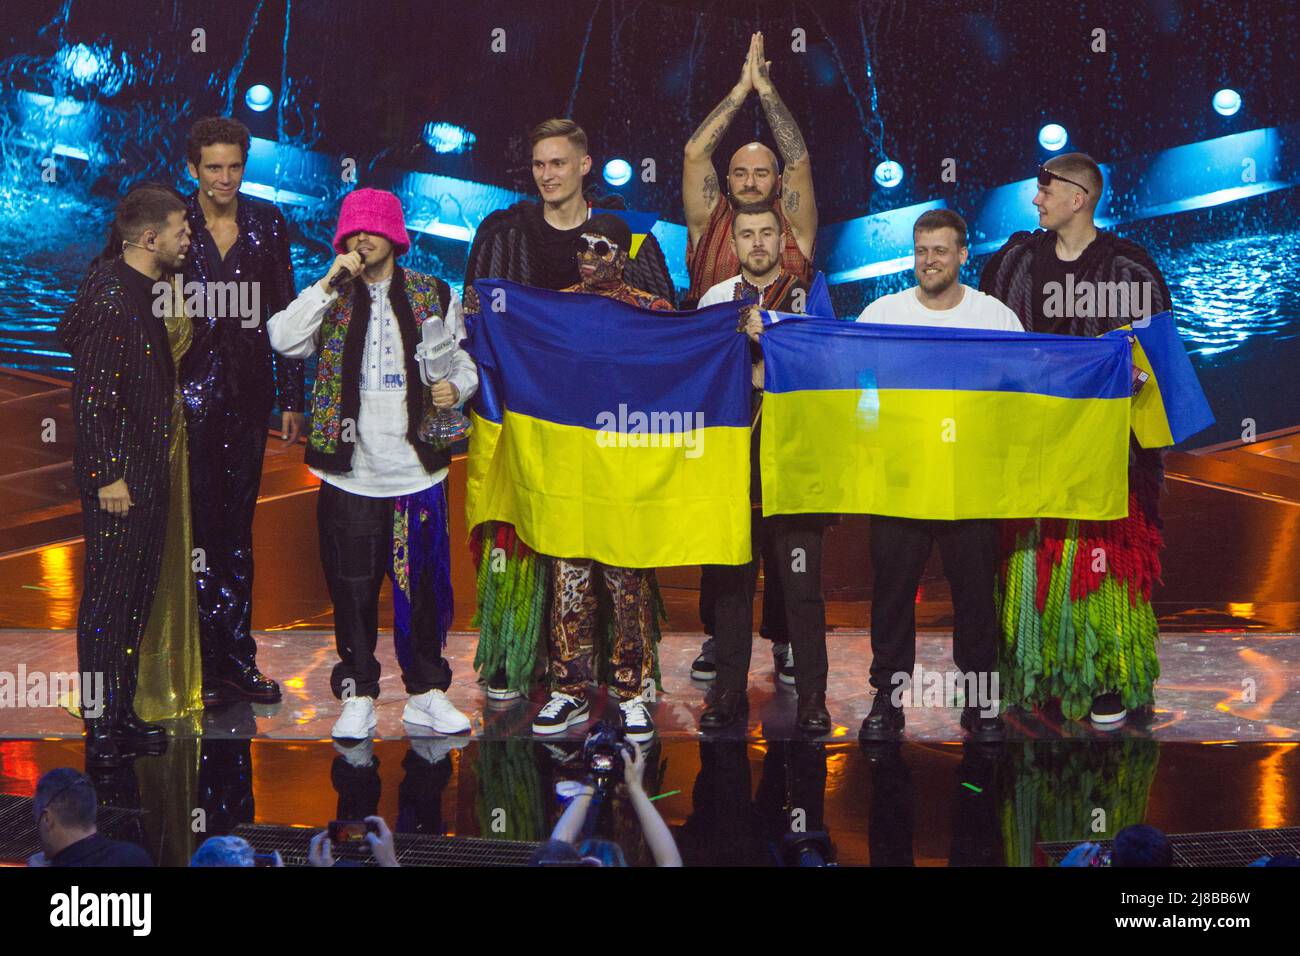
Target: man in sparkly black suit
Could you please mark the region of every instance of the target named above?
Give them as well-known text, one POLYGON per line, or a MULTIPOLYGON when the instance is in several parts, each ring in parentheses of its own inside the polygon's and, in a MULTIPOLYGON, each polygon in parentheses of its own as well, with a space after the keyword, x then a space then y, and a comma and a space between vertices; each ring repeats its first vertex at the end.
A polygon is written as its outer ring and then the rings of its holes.
POLYGON ((231 118, 204 118, 192 126, 187 146, 188 170, 199 186, 187 199, 193 242, 185 272, 186 282, 203 285, 203 304, 194 324, 195 337, 180 370, 189 437, 194 546, 200 551, 197 575, 205 705, 241 699, 270 703, 280 700, 280 687, 258 670, 251 624, 253 514, 258 494, 270 414, 279 402, 282 440, 296 442, 303 427, 303 363, 277 357, 269 345, 265 321, 296 298, 287 223, 276 206, 239 194, 250 145, 248 129, 231 118))
POLYGON ((72 400, 75 434, 74 467, 83 513, 85 568, 77 631, 78 671, 83 675, 81 709, 87 732, 86 759, 88 767, 111 767, 121 762, 120 744, 134 749, 163 742, 165 729, 139 719, 133 707, 138 671, 138 652, 158 584, 168 521, 170 483, 168 452, 176 380, 166 326, 156 307, 155 284, 181 269, 191 244, 186 208, 180 197, 167 187, 151 184, 135 188, 118 205, 112 250, 96 260, 57 330, 71 354, 74 374, 72 400))

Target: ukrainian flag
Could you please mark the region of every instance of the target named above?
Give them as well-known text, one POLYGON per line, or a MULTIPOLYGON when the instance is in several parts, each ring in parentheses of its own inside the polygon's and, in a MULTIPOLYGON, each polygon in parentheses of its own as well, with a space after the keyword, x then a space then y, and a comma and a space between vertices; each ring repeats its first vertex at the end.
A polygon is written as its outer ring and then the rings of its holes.
POLYGON ((632 236, 632 242, 631 247, 628 251, 630 259, 635 259, 645 239, 651 232, 658 219, 657 215, 652 213, 636 212, 627 210, 598 208, 592 210, 593 214, 608 214, 616 216, 624 220, 628 226, 632 236))
POLYGON ((1143 448, 1160 448, 1174 445, 1210 426, 1215 419, 1179 336, 1172 314, 1167 311, 1106 334, 1113 336, 1133 337, 1133 364, 1150 377, 1134 399, 1132 429, 1143 448))
POLYGON ((479 365, 480 389, 474 410, 468 467, 467 516, 470 529, 486 521, 510 522, 526 545, 547 556, 588 558, 623 568, 746 563, 750 557, 749 447, 750 433, 747 338, 737 332, 739 302, 686 313, 643 310, 600 296, 535 289, 496 279, 475 282, 482 310, 471 323, 467 348, 479 365))
POLYGON ((766 379, 760 444, 764 513, 859 513, 934 519, 1053 517, 1108 520, 1126 516, 1131 389, 1130 345, 1125 337, 1083 338, 1022 333, 860 324, 827 319, 783 317, 762 335, 766 379))

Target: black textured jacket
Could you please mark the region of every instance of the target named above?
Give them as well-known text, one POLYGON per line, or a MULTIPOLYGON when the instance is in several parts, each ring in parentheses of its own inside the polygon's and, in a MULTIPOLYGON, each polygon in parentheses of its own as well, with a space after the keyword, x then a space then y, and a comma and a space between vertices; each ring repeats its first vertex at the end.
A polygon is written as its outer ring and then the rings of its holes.
MULTIPOLYGON (((468 290, 474 281, 481 278, 497 278, 532 286, 539 285, 532 262, 532 251, 543 222, 542 202, 534 199, 526 199, 492 213, 483 220, 476 233, 468 258, 464 288, 468 290)), ((652 234, 646 236, 635 259, 628 259, 623 278, 630 285, 660 297, 673 304, 676 300, 672 281, 662 250, 652 234)), ((591 197, 592 211, 626 208, 621 196, 591 197)), ((571 282, 578 281, 576 261, 571 282)))
MULTIPOLYGON (((260 314, 255 326, 245 327, 239 317, 212 317, 205 306, 194 317, 194 339, 181 364, 181 381, 188 415, 201 417, 220 404, 232 403, 247 420, 263 422, 277 404, 281 411, 302 411, 304 406, 304 363, 274 354, 265 326, 270 317, 288 306, 296 296, 287 223, 276 205, 240 194, 236 216, 240 238, 227 255, 237 257, 233 264, 233 281, 259 283, 260 314)), ((187 199, 188 219, 193 234, 185 269, 185 283, 221 281, 221 276, 212 274, 211 259, 220 260, 195 190, 187 199)))
POLYGON ((164 319, 139 310, 117 271, 124 267, 120 258, 97 261, 90 269, 73 302, 58 325, 58 335, 71 354, 73 367, 72 405, 75 433, 74 472, 82 494, 93 496, 98 489, 124 478, 133 499, 140 502, 144 494, 167 501, 169 477, 167 463, 175 376, 164 319))
MULTIPOLYGON (((1057 235, 1048 230, 1018 231, 988 260, 981 273, 980 290, 1000 300, 1018 315, 1026 331, 1047 331, 1033 327, 1034 312, 1033 263, 1036 255, 1051 251, 1057 235)), ((1099 230, 1096 238, 1073 265, 1076 282, 1150 282, 1152 289, 1152 315, 1171 309, 1170 293, 1159 269, 1142 246, 1108 231, 1099 230)), ((1072 322, 1069 334, 1094 337, 1122 326, 1138 316, 1122 317, 1079 317, 1072 322)))
MULTIPOLYGON (((1000 300, 1017 314, 1027 332, 1046 331, 1034 328, 1034 257, 1052 250, 1057 234, 1048 230, 1018 231, 986 263, 981 273, 980 290, 1000 300)), ((1142 246, 1108 231, 1099 230, 1096 239, 1086 248, 1073 267, 1076 282, 1150 282, 1152 315, 1172 309, 1171 295, 1159 269, 1142 246)), ((1158 449, 1144 449, 1130 436, 1130 489, 1136 493, 1148 517, 1158 528, 1161 524, 1156 504, 1163 475, 1163 452, 1158 449)), ((1068 335, 1096 337, 1126 324, 1139 316, 1078 316, 1071 321, 1068 335)))

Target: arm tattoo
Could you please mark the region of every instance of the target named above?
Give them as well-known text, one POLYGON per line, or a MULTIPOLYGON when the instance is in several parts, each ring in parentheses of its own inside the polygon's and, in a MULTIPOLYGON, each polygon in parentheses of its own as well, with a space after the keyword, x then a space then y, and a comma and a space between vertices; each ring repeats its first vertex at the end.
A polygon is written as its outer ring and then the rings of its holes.
POLYGON ((787 212, 793 214, 798 210, 800 202, 800 195, 798 191, 792 190, 783 190, 783 196, 785 208, 787 212))
POLYGON ((716 200, 720 192, 718 180, 715 173, 710 172, 705 178, 703 186, 703 196, 705 203, 711 207, 716 200))
POLYGON ((807 154, 805 142, 789 110, 777 94, 773 91, 761 96, 761 102, 784 162, 788 166, 800 162, 807 154))
POLYGON ((704 144, 703 148, 706 153, 712 154, 722 136, 725 132, 741 105, 729 93, 715 108, 691 136, 690 142, 698 142, 707 135, 707 140, 704 144))

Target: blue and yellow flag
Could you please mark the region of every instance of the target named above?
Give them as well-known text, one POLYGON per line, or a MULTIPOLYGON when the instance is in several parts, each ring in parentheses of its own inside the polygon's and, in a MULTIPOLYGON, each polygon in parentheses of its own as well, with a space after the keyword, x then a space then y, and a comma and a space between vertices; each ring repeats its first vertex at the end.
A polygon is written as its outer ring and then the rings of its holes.
POLYGON ((628 250, 630 259, 635 259, 645 239, 651 232, 658 219, 657 214, 625 210, 600 208, 592 210, 593 214, 609 214, 614 215, 624 220, 628 226, 632 236, 631 248, 628 250))
POLYGON ((746 563, 750 556, 748 342, 737 330, 739 303, 730 303, 687 313, 642 310, 601 296, 534 289, 501 280, 475 282, 482 310, 471 322, 467 347, 479 366, 480 390, 472 416, 467 493, 468 527, 491 521, 510 522, 526 545, 548 556, 589 558, 622 568, 746 563))
POLYGON ((1133 432, 1143 448, 1160 448, 1174 445, 1212 425, 1215 419, 1178 333, 1172 314, 1167 311, 1107 334, 1113 336, 1133 336, 1133 364, 1150 376, 1133 401, 1133 432))
POLYGON ((1129 343, 1124 337, 1087 338, 1008 332, 877 325, 785 316, 762 335, 766 379, 760 444, 764 513, 859 513, 934 519, 1049 517, 1108 520, 1126 516, 1131 387, 1129 343))

